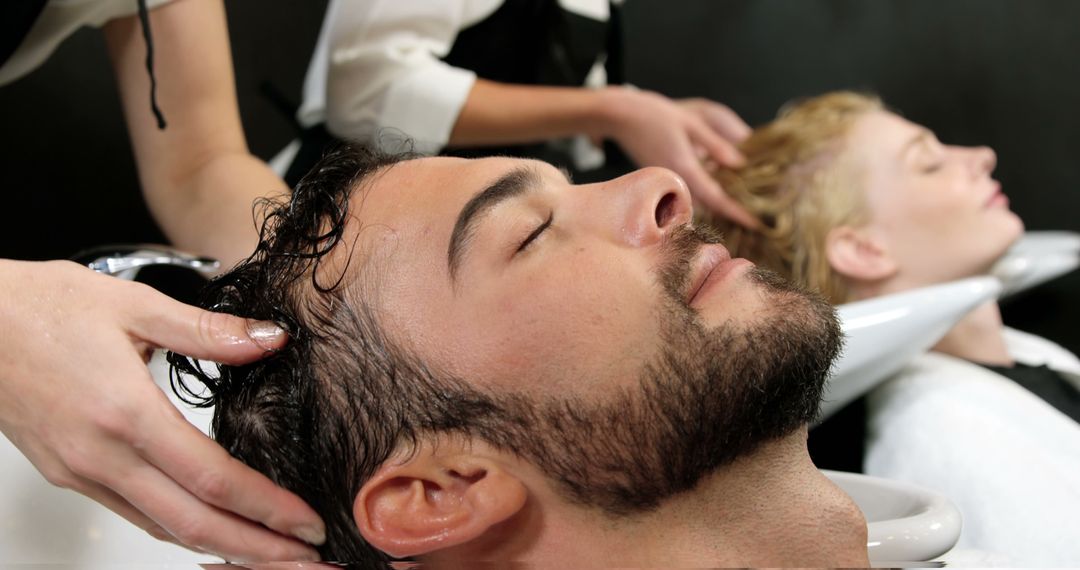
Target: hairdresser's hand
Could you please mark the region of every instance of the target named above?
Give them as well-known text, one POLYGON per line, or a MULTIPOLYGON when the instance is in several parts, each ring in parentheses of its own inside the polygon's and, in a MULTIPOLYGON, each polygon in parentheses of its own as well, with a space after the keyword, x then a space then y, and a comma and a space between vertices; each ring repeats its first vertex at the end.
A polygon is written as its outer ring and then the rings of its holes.
POLYGON ((739 167, 745 159, 735 146, 749 135, 750 129, 735 113, 725 106, 703 99, 691 99, 677 102, 657 93, 622 87, 610 87, 603 93, 606 116, 604 137, 613 139, 639 166, 660 166, 669 168, 683 177, 695 199, 707 208, 744 226, 756 227, 758 222, 746 209, 729 197, 706 169, 704 163, 709 162, 728 167, 739 167))
POLYGON ((185 420, 151 379, 146 361, 155 347, 165 347, 190 356, 235 364, 252 361, 286 344, 285 334, 273 325, 200 310, 177 302, 143 285, 104 276, 69 262, 23 262, 0 260, 0 430, 27 456, 50 483, 77 491, 99 502, 156 537, 235 560, 317 560, 317 552, 303 542, 322 542, 325 530, 320 518, 300 499, 234 459, 185 420))

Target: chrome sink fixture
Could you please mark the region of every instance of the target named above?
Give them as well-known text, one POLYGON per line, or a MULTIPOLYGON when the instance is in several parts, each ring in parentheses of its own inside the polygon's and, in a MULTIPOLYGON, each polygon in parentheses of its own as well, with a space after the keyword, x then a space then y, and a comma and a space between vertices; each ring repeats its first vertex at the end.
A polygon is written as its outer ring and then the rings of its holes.
POLYGON ((80 252, 70 259, 98 272, 128 280, 133 280, 141 269, 148 266, 163 265, 187 268, 208 276, 217 273, 222 265, 218 260, 186 253, 168 246, 151 244, 124 244, 97 247, 80 252))

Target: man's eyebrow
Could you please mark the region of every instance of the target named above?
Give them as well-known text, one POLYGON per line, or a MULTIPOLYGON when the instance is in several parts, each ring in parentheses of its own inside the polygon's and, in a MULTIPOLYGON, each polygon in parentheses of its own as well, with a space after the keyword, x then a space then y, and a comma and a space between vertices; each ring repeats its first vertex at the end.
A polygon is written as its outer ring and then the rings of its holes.
POLYGON ((456 279, 456 272, 470 245, 476 230, 483 217, 501 203, 524 194, 540 186, 541 177, 534 169, 526 166, 520 166, 508 172, 482 190, 467 202, 460 212, 452 232, 448 248, 448 266, 451 280, 456 279))

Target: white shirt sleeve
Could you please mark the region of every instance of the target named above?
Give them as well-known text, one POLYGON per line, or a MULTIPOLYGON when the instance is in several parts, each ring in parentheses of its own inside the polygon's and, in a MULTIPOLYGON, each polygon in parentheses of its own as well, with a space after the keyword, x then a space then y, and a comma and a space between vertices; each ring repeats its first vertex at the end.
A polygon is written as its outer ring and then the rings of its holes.
MULTIPOLYGON (((100 27, 111 20, 132 15, 137 12, 138 6, 135 0, 50 0, 45 6, 22 42, 6 63, 0 69, 0 85, 4 85, 22 77, 42 65, 67 38, 84 26, 100 27)), ((148 9, 154 9, 171 0, 147 0, 148 9)))
POLYGON ((402 134, 414 139, 416 151, 434 153, 444 147, 476 79, 474 72, 448 65, 439 59, 448 54, 460 30, 491 14, 502 2, 490 0, 446 0, 436 1, 382 0, 337 0, 331 3, 327 17, 326 123, 329 131, 338 137, 384 144, 402 134))

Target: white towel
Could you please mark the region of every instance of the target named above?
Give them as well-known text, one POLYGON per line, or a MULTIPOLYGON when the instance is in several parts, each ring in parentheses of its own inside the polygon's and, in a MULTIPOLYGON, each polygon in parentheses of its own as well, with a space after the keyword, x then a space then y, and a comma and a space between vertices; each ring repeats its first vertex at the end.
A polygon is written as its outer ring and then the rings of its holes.
MULTIPOLYGON (((867 474, 912 482, 943 493, 955 502, 964 517, 964 528, 957 548, 1002 554, 1019 566, 1072 566, 1080 564, 1080 425, 1010 380, 974 364, 944 355, 928 354, 918 358, 902 372, 869 395, 869 420, 865 466, 867 474)), ((1012 331, 1008 336, 1011 350, 1016 339, 1023 341, 1024 362, 1050 364, 1076 357, 1040 338, 1012 331)))

